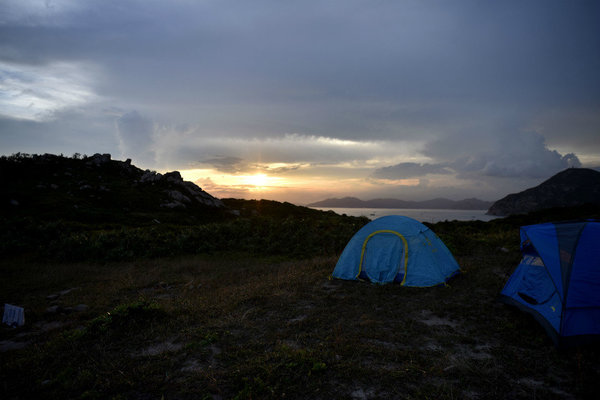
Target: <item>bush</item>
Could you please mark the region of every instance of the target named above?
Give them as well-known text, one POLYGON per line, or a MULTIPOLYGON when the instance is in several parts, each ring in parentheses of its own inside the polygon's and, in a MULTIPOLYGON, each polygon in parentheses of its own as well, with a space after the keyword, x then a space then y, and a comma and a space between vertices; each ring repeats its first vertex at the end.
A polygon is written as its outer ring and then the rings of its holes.
POLYGON ((230 221, 192 226, 170 225, 166 224, 132 227, 117 225, 102 226, 63 221, 53 221, 36 224, 33 220, 25 219, 8 224, 0 235, 0 255, 6 256, 27 253, 39 258, 61 261, 121 261, 144 258, 197 254, 225 251, 246 252, 259 255, 282 255, 298 258, 340 253, 348 241, 357 230, 369 221, 365 218, 345 217, 327 213, 320 213, 315 216, 290 216, 283 218, 275 216, 262 216, 243 218, 230 221))

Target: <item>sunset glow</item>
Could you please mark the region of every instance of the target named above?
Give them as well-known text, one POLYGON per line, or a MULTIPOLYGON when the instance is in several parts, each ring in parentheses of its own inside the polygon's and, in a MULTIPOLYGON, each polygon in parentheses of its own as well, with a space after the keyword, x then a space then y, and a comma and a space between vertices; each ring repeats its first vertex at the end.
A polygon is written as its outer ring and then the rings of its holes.
MULTIPOLYGON (((385 187, 388 183, 384 180, 368 178, 368 174, 352 176, 350 172, 339 171, 331 175, 323 174, 319 175, 317 171, 308 168, 304 171, 293 170, 293 174, 278 174, 261 173, 249 174, 245 173, 235 174, 228 174, 210 169, 192 169, 180 171, 183 179, 193 182, 216 197, 223 198, 233 197, 237 198, 256 199, 262 198, 288 202, 292 197, 297 204, 306 204, 320 200, 324 197, 332 197, 357 196, 368 197, 368 194, 385 187)), ((413 178, 393 181, 390 186, 412 188, 418 187, 421 183, 419 179, 413 178)), ((432 178, 436 184, 436 178, 432 178)))
POLYGON ((257 174, 253 175, 241 176, 239 177, 241 184, 246 186, 252 191, 263 191, 268 190, 271 186, 281 185, 282 179, 274 177, 269 176, 265 174, 257 174))

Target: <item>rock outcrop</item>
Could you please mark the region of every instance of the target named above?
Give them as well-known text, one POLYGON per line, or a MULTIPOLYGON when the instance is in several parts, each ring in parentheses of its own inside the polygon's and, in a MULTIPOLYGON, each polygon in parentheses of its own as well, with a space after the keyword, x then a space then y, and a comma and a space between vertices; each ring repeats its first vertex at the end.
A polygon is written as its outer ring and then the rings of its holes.
POLYGON ((122 220, 126 218, 147 218, 160 214, 161 218, 169 218, 164 213, 173 210, 186 211, 176 218, 189 218, 190 222, 214 218, 223 213, 226 207, 220 200, 212 196, 193 183, 184 180, 178 170, 163 174, 153 171, 140 169, 131 164, 131 160, 122 161, 112 160, 111 154, 95 154, 89 157, 67 157, 49 154, 39 155, 18 154, 13 156, 0 158, 0 179, 4 187, 0 200, 0 211, 10 214, 16 212, 26 215, 43 215, 47 218, 68 219, 93 218, 99 220, 122 220))

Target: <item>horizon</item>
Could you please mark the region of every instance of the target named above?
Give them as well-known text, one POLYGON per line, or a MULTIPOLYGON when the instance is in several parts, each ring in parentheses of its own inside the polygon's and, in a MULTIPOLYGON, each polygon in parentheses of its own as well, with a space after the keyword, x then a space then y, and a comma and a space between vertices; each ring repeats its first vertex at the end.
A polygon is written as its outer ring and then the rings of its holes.
MULTIPOLYGON (((278 200, 270 198, 260 197, 230 197, 224 196, 218 197, 200 187, 203 190, 212 196, 219 199, 225 199, 229 198, 250 200, 257 201, 261 200, 272 201, 289 202, 295 205, 320 208, 329 206, 325 206, 313 205, 316 203, 339 200, 357 200, 363 202, 368 202, 377 200, 402 201, 412 203, 421 203, 439 200, 446 201, 459 202, 472 200, 490 203, 494 203, 503 198, 514 193, 508 193, 497 199, 492 200, 482 199, 477 197, 459 198, 452 199, 447 197, 424 198, 422 199, 408 200, 395 197, 382 197, 360 198, 356 196, 348 195, 350 196, 324 198, 319 200, 307 203, 300 203, 288 200, 278 200)), ((109 160, 123 163, 127 163, 133 167, 142 169, 132 163, 130 159, 124 160, 113 159, 111 154, 104 154, 96 153, 92 155, 82 154, 77 153, 71 156, 46 153, 42 154, 14 153, 12 156, 32 157, 49 155, 55 157, 60 157, 84 160, 89 157, 92 158, 96 156, 103 156, 107 155, 109 160)), ((539 185, 554 177, 570 169, 588 169, 600 173, 600 168, 594 168, 570 167, 562 171, 560 171, 556 174, 540 180, 539 185)), ((181 172, 176 170, 170 171, 157 171, 146 169, 146 171, 158 172, 160 174, 166 174, 175 172, 179 173, 184 181, 192 182, 185 178, 181 172)), ((349 206, 333 207, 334 208, 356 208, 349 206)), ((357 208, 381 208, 382 207, 370 207, 365 206, 357 208)), ((405 207, 391 207, 394 209, 402 209, 405 207)), ((418 208, 408 207, 407 209, 420 209, 418 208)), ((4 155, 0 155, 0 157, 11 157, 4 155)), ((482 209, 471 209, 474 210, 484 210, 482 209)), ((457 209, 447 209, 451 211, 457 209)), ((438 210, 437 207, 432 209, 438 210)))
POLYGON ((465 0, 450 3, 442 1, 366 2, 358 0, 306 1, 296 5, 273 0, 182 2, 139 1, 7 0, 0 4, 0 152, 7 156, 19 152, 28 153, 81 154, 110 153, 114 159, 131 159, 134 165, 163 173, 175 170, 213 196, 284 201, 304 205, 331 198, 356 197, 360 199, 389 198, 419 202, 436 198, 496 200, 539 184, 568 167, 600 169, 600 24, 600 3, 592 1, 568 2, 545 0, 487 3, 465 0))

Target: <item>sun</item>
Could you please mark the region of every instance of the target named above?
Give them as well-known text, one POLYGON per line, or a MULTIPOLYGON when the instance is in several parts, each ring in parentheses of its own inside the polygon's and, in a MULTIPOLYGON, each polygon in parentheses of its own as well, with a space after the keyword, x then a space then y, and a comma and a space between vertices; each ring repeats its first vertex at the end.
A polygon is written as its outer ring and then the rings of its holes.
POLYGON ((251 175, 245 176, 243 178, 243 183, 246 185, 250 186, 254 186, 255 189, 258 189, 263 188, 268 185, 269 181, 269 177, 265 174, 253 174, 255 175, 251 175))

